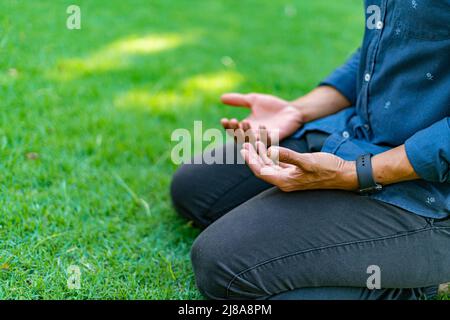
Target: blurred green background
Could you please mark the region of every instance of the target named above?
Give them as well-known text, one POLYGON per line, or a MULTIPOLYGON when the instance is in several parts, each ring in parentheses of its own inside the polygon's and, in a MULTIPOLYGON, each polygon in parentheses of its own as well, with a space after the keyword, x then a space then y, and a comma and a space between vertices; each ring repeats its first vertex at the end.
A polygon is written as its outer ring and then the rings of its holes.
POLYGON ((176 167, 170 161, 171 132, 177 128, 193 129, 193 120, 204 120, 203 126, 219 128, 219 119, 225 116, 244 117, 247 111, 223 107, 218 100, 221 93, 231 91, 271 93, 291 100, 307 92, 334 68, 342 63, 360 43, 364 26, 362 0, 275 1, 271 0, 74 0, 1 0, 0 5, 0 187, 0 298, 65 299, 190 299, 201 298, 195 286, 189 259, 189 249, 198 231, 173 212, 168 195, 169 180, 176 167), (66 29, 67 6, 74 3, 82 7, 81 30, 66 29), (67 268, 73 264, 81 268, 81 290, 69 290, 67 286, 67 268))

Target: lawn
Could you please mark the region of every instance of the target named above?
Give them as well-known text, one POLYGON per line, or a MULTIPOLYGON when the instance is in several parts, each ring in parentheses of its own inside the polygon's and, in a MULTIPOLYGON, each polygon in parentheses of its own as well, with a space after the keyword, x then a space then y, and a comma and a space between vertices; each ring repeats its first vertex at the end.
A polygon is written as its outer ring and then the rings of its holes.
POLYGON ((0 5, 0 183, 0 299, 196 299, 201 297, 196 288, 189 260, 189 248, 199 231, 174 213, 168 193, 171 176, 177 167, 170 160, 172 130, 179 128, 192 130, 194 120, 203 120, 203 126, 219 128, 219 119, 223 116, 243 117, 246 111, 223 107, 217 99, 225 91, 264 92, 292 99, 305 93, 345 59, 359 45, 364 27, 362 1, 296 0, 284 1, 262 0, 109 0, 1 0, 0 5), (82 30, 66 29, 66 8, 74 2, 82 8, 82 30), (67 270, 73 264, 81 270, 81 290, 70 290, 67 285, 67 270))

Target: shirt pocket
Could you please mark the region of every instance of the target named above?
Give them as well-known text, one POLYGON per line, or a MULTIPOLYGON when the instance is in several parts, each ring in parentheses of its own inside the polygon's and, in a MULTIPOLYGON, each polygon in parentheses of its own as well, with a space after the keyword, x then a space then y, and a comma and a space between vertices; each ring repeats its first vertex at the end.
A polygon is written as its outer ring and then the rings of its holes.
POLYGON ((409 38, 436 41, 450 39, 450 0, 393 0, 394 6, 393 18, 396 32, 400 33, 409 38))

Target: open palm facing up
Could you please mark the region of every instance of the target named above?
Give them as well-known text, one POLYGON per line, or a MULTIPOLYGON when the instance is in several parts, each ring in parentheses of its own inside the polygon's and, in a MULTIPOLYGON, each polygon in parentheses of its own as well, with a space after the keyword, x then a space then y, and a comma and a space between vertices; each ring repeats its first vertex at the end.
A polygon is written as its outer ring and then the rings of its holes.
POLYGON ((225 129, 233 130, 236 139, 249 136, 253 136, 258 140, 265 140, 260 138, 263 132, 268 134, 269 140, 273 140, 274 134, 278 134, 278 138, 280 141, 288 137, 301 127, 303 121, 301 112, 287 101, 271 95, 261 94, 248 94, 230 93, 222 95, 221 99, 223 103, 231 106, 244 107, 248 108, 252 111, 247 118, 241 121, 233 119, 222 118, 221 123, 225 129))
POLYGON ((326 189, 356 190, 358 185, 357 180, 355 163, 351 161, 346 161, 332 154, 320 152, 318 153, 298 153, 288 149, 280 147, 271 147, 268 151, 262 142, 256 142, 255 147, 249 143, 244 144, 241 153, 247 164, 253 173, 259 178, 267 182, 276 186, 283 191, 288 192, 303 190, 326 189))

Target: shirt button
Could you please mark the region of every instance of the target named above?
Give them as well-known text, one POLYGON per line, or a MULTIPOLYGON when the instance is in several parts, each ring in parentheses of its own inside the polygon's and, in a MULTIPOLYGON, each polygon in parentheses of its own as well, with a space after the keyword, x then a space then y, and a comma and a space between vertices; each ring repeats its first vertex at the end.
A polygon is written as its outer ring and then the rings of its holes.
POLYGON ((369 130, 370 128, 369 124, 365 124, 364 127, 366 130, 369 130))
POLYGON ((371 78, 371 75, 368 73, 366 73, 364 77, 364 80, 367 82, 369 82, 371 78))
POLYGON ((348 131, 344 131, 342 134, 342 135, 344 139, 348 139, 350 136, 349 132, 348 131))
POLYGON ((378 30, 382 29, 384 25, 382 21, 378 21, 376 25, 376 27, 378 30))

